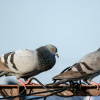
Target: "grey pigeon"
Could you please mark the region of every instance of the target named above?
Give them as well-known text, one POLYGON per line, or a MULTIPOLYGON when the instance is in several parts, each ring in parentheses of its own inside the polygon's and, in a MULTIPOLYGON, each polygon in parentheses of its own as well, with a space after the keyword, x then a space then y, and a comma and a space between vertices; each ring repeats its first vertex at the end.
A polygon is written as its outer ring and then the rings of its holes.
MULTIPOLYGON (((88 82, 91 82, 91 80, 95 77, 100 74, 100 47, 99 49, 93 52, 88 54, 85 56, 80 60, 72 66, 70 67, 68 71, 65 72, 54 77, 53 76, 53 80, 60 80, 52 85, 55 86, 56 86, 62 83, 68 82, 71 81, 76 81, 84 79, 83 80, 83 81, 89 84, 88 82)), ((93 83, 97 85, 97 88, 99 88, 97 83, 93 82, 92 83, 93 85, 93 83)))
POLYGON ((27 49, 23 50, 19 50, 12 52, 7 53, 1 56, 0 61, 0 76, 4 76, 2 75, 9 76, 16 76, 16 79, 23 84, 25 88, 26 88, 24 83, 20 80, 20 78, 24 78, 26 82, 28 79, 28 78, 36 75, 42 72, 46 71, 50 69, 55 65, 56 61, 55 56, 59 57, 57 53, 57 48, 55 46, 51 45, 47 45, 45 46, 40 47, 35 50, 29 50, 27 49))

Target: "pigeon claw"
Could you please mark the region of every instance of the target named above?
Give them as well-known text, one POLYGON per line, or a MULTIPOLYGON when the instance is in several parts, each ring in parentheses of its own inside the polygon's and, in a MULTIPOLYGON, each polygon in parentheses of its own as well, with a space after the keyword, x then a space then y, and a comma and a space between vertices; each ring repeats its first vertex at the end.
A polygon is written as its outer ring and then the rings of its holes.
POLYGON ((91 84, 93 85, 97 85, 97 89, 99 90, 100 89, 99 85, 100 87, 100 83, 97 83, 92 81, 91 84))
POLYGON ((21 84, 24 85, 25 89, 28 89, 26 88, 26 85, 30 84, 30 85, 39 85, 38 83, 33 83, 33 82, 30 82, 30 79, 28 79, 29 80, 24 83, 23 81, 20 80, 18 80, 21 84), (29 82, 30 82, 30 83, 29 82))
POLYGON ((37 83, 30 82, 30 79, 27 80, 25 84, 30 84, 30 85, 40 85, 37 83), (30 82, 30 83, 29 82, 30 82))
POLYGON ((25 89, 27 89, 26 86, 26 84, 20 80, 18 80, 23 86, 24 84, 25 89))

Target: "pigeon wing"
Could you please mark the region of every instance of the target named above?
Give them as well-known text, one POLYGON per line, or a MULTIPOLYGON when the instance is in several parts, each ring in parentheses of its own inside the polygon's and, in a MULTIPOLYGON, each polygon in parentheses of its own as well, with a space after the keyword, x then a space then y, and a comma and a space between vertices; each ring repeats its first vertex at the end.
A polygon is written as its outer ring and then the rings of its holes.
POLYGON ((70 69, 70 70, 67 71, 61 74, 54 77, 52 78, 55 80, 61 80, 59 81, 58 82, 54 84, 55 85, 53 86, 58 85, 64 82, 71 81, 75 81, 83 79, 91 79, 100 74, 100 49, 97 50, 97 51, 90 53, 85 56, 77 63, 73 65, 70 69))
POLYGON ((19 73, 27 73, 33 70, 38 66, 37 59, 36 51, 26 50, 17 50, 17 51, 5 54, 1 56, 1 60, 4 65, 8 65, 7 66, 12 72, 19 73))
POLYGON ((12 72, 7 65, 2 62, 1 61, 1 57, 0 60, 0 71, 12 72))

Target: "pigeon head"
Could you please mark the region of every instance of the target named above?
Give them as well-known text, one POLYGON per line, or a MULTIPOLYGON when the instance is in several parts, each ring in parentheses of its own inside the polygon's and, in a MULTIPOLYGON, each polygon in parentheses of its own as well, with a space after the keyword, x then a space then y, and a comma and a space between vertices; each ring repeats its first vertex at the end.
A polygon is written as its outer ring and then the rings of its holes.
POLYGON ((59 58, 59 55, 57 53, 57 48, 54 46, 49 44, 49 45, 44 46, 53 54, 59 58))

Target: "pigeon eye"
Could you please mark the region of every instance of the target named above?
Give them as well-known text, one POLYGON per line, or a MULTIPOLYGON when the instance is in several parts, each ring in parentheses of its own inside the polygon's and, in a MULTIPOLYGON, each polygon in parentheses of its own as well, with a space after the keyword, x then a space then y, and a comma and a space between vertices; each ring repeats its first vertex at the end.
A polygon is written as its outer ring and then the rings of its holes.
POLYGON ((52 48, 53 51, 56 51, 54 50, 56 49, 52 48))

